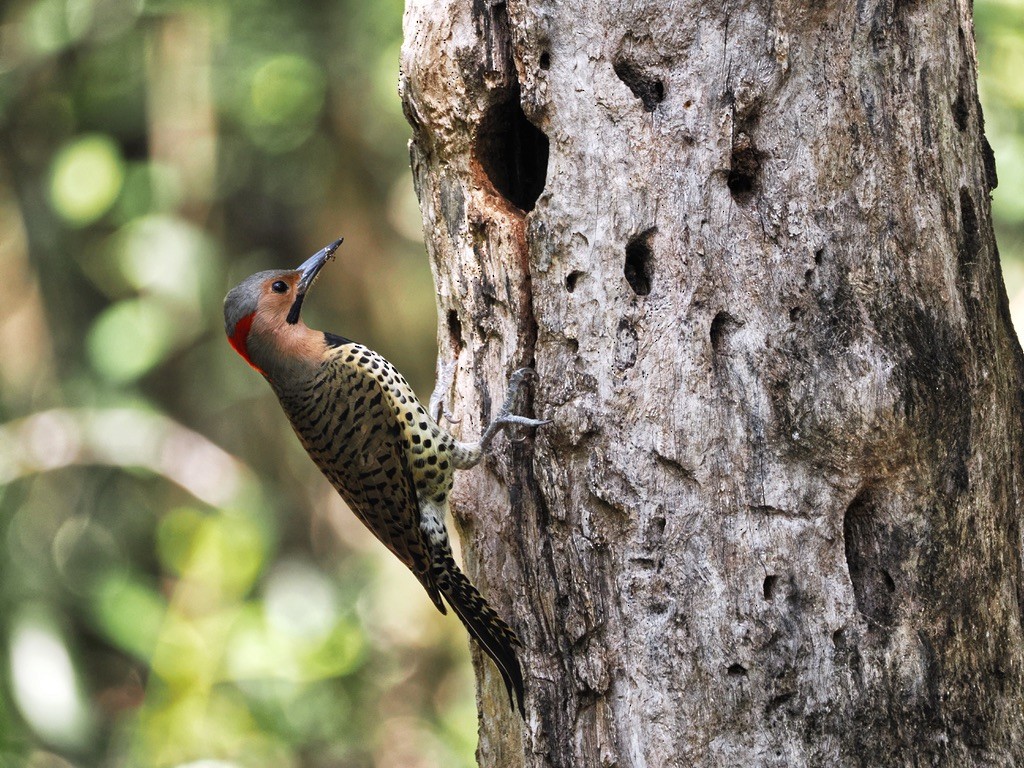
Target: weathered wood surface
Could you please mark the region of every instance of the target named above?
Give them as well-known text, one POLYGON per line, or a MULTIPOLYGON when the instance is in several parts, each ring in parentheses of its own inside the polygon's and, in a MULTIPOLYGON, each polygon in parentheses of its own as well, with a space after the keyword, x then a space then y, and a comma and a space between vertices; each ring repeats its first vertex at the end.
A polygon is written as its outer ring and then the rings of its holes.
POLYGON ((412 162, 439 299, 442 355, 460 360, 453 396, 461 435, 473 437, 500 402, 506 377, 517 365, 532 364, 541 375, 531 408, 554 423, 528 444, 504 444, 485 469, 461 476, 454 501, 470 574, 525 641, 527 723, 508 712, 499 678, 482 660, 480 763, 487 766, 1024 765, 1021 529, 1022 357, 1009 318, 988 209, 995 171, 979 111, 970 2, 863 0, 857 3, 509 1, 408 0, 401 93, 414 131, 412 162))

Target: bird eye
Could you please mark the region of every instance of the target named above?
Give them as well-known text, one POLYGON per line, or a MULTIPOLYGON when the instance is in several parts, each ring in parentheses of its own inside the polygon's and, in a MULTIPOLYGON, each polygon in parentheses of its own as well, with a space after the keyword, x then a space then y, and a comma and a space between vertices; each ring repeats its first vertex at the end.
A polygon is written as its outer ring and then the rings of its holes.
POLYGON ((279 280, 273 283, 271 287, 272 291, 280 294, 288 292, 288 286, 286 282, 279 280))

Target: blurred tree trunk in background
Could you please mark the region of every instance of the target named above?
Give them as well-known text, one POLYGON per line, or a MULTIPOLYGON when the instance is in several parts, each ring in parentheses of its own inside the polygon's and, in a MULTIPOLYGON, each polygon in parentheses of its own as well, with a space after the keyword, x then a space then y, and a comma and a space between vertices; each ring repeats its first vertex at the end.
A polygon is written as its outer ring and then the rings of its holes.
POLYGON ((408 0, 401 90, 413 130, 412 161, 440 303, 442 357, 458 357, 455 431, 472 438, 495 410, 509 372, 527 363, 540 373, 533 411, 554 421, 532 444, 513 445, 457 484, 456 507, 469 572, 525 642, 527 723, 509 712, 498 675, 482 658, 480 763, 487 766, 1010 765, 1024 761, 1021 529, 1022 358, 1012 331, 990 220, 989 195, 996 178, 979 108, 970 3, 878 1, 818 4, 781 2, 596 4, 579 0, 515 2, 408 0))

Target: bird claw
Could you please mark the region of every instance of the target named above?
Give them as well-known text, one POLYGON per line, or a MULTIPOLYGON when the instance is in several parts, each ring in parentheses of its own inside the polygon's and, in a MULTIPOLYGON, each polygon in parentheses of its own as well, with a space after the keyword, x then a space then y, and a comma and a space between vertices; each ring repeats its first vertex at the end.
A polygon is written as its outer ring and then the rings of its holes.
MULTIPOLYGON (((550 420, 543 420, 531 419, 524 417, 511 415, 500 421, 502 424, 514 429, 518 427, 529 429, 530 428, 534 429, 554 423, 550 420)), ((512 442, 519 443, 525 442, 528 438, 530 434, 524 433, 517 437, 508 437, 512 442)))
POLYGON ((536 428, 550 424, 552 420, 544 420, 534 419, 514 414, 505 413, 495 420, 499 426, 520 426, 530 428, 536 428))
MULTIPOLYGON (((551 421, 530 418, 511 413, 512 408, 518 397, 520 388, 525 380, 529 377, 536 377, 535 370, 525 367, 515 370, 510 377, 505 401, 494 418, 485 430, 477 446, 481 452, 486 452, 498 432, 504 429, 527 428, 537 428, 551 423, 551 421)), ((518 438, 510 435, 509 439, 515 442, 521 442, 526 439, 527 435, 518 438)))

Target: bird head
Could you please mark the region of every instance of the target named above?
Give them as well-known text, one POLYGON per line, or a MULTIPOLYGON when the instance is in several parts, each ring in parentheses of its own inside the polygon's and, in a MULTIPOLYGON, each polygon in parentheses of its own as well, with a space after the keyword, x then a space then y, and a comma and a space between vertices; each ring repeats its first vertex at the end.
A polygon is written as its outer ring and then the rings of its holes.
POLYGON ((343 240, 339 239, 318 252, 294 270, 268 270, 251 275, 228 292, 224 304, 225 329, 229 342, 250 365, 272 381, 277 374, 292 368, 313 363, 312 332, 300 319, 301 308, 305 297, 322 268, 334 255, 343 240))

